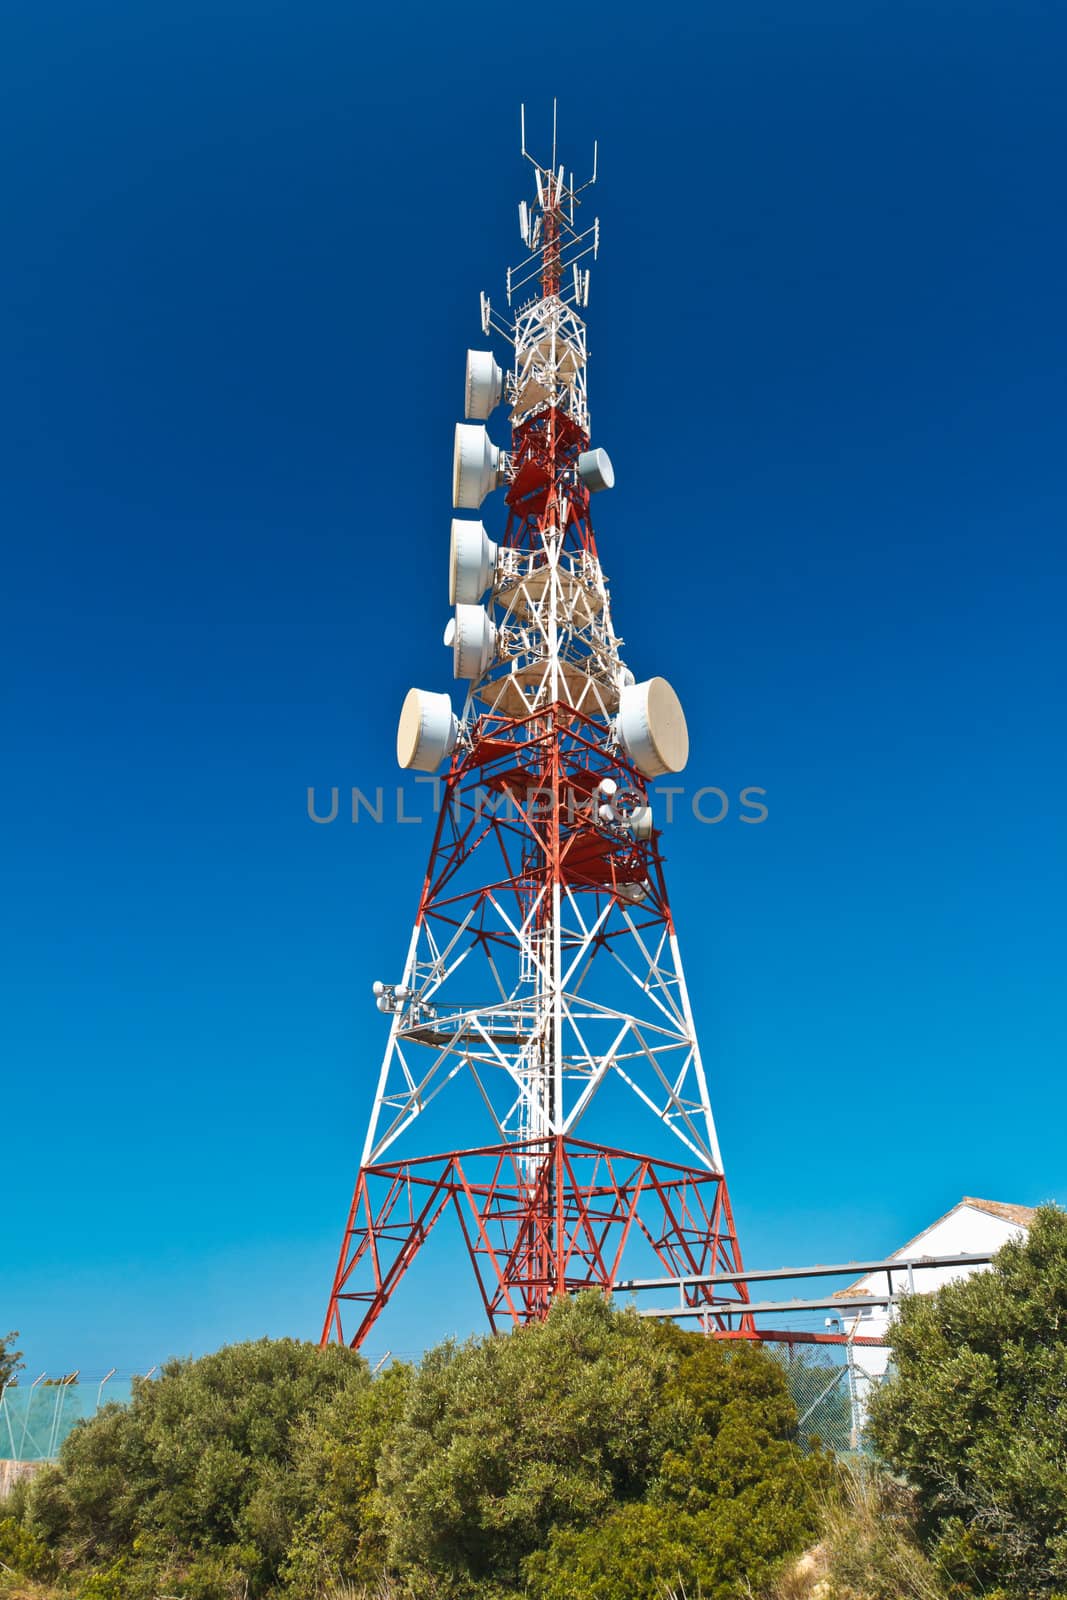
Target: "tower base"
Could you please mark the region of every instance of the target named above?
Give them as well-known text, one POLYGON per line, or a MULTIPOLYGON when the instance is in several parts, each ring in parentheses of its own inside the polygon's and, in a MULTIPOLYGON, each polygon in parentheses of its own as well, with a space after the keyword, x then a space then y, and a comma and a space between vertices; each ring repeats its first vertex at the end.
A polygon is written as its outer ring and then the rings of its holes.
MULTIPOLYGON (((337 1341, 360 1347, 439 1218, 451 1207, 458 1220, 492 1331, 544 1319, 554 1298, 594 1286, 610 1293, 619 1279, 624 1251, 635 1232, 645 1240, 667 1275, 726 1275, 743 1269, 724 1177, 718 1173, 560 1136, 554 1136, 363 1167, 357 1180, 321 1342, 337 1341)), ((722 1332, 748 1325, 746 1284, 720 1283, 688 1287, 686 1304, 708 1306, 708 1326, 722 1332)))

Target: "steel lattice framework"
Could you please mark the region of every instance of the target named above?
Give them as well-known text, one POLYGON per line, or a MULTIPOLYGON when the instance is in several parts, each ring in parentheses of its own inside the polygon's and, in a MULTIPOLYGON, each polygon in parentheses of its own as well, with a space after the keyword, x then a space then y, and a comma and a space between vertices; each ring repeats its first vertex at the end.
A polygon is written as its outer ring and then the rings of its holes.
POLYGON ((430 859, 400 983, 377 986, 390 1028, 322 1337, 361 1344, 441 1216, 453 1214, 467 1247, 493 1328, 544 1317, 554 1297, 593 1285, 610 1292, 620 1276, 627 1244, 640 1240, 671 1275, 716 1278, 685 1291, 716 1331, 745 1331, 748 1288, 727 1278, 742 1268, 701 1056, 664 879, 659 832, 652 826, 646 779, 619 733, 620 697, 634 681, 621 658, 590 516, 586 330, 580 312, 588 300, 589 272, 577 264, 599 247, 599 222, 584 230, 575 222, 583 193, 555 162, 543 166, 527 153, 535 176, 536 201, 519 209, 528 257, 508 274, 508 304, 528 285, 531 294, 505 326, 482 297, 483 331, 508 339, 515 357, 502 385, 512 424, 512 448, 495 469, 506 488, 507 521, 487 586, 485 655, 472 675, 442 789, 430 859), (475 1089, 484 1132, 469 1148, 414 1154, 413 1133, 430 1105, 461 1080, 475 1089), (608 1083, 622 1087, 666 1158, 595 1142, 594 1105, 608 1083))

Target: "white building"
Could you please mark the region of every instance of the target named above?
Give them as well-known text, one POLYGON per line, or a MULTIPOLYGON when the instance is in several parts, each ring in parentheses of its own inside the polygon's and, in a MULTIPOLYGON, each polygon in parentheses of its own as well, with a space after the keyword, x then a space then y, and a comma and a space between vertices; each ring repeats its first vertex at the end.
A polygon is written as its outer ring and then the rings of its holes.
MULTIPOLYGON (((1034 1208, 965 1196, 949 1211, 886 1258, 920 1263, 897 1269, 880 1270, 862 1277, 836 1293, 842 1298, 886 1293, 891 1288, 894 1294, 905 1292, 928 1293, 978 1271, 990 1270, 987 1264, 965 1264, 925 1267, 920 1261, 924 1257, 995 1253, 1005 1243, 1024 1236, 1035 1214, 1034 1208)), ((858 1337, 883 1338, 896 1311, 887 1305, 844 1315, 841 1320, 844 1331, 858 1337)), ((852 1355, 858 1378, 879 1379, 886 1370, 890 1353, 885 1348, 854 1345, 852 1355)))

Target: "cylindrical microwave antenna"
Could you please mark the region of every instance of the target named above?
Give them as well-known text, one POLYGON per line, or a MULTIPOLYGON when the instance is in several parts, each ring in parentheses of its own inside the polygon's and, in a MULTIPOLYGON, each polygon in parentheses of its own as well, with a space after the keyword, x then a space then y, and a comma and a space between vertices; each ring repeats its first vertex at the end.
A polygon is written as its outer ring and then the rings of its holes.
POLYGON ((472 680, 480 677, 492 662, 496 647, 496 627, 483 606, 462 603, 456 605, 454 623, 451 628, 454 674, 459 679, 472 680))
POLYGON ((399 721, 396 744, 398 764, 404 769, 431 772, 435 771, 454 748, 458 734, 458 720, 455 716, 449 694, 411 688, 405 698, 399 721))
POLYGON ((465 416, 469 419, 486 420, 501 400, 503 388, 503 373, 492 353, 488 351, 467 350, 466 363, 465 396, 465 416))
POLYGON ((489 438, 485 426, 479 423, 461 423, 456 425, 454 445, 453 472, 453 504, 456 509, 478 509, 487 495, 504 480, 503 453, 489 438))
POLYGON ((677 695, 666 679, 656 678, 621 688, 617 727, 619 738, 628 756, 647 778, 682 771, 688 762, 689 740, 685 717, 677 695))
POLYGON ((449 574, 449 599, 451 604, 479 602, 492 581, 495 572, 498 547, 488 536, 481 521, 469 522, 458 518, 452 520, 451 530, 449 574))
POLYGON ((599 448, 583 452, 578 456, 577 469, 579 477, 592 494, 614 487, 615 479, 613 466, 606 450, 599 448))

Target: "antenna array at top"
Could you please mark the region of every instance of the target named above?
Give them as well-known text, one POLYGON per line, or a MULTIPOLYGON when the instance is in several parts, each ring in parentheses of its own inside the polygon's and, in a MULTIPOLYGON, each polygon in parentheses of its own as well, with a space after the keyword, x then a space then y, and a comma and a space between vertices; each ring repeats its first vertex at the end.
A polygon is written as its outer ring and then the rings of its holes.
POLYGON ((557 165, 557 103, 554 99, 551 164, 543 164, 526 148, 525 105, 520 110, 521 154, 533 166, 536 194, 533 204, 523 201, 519 207, 519 232, 528 254, 518 265, 508 270, 507 295, 509 305, 515 292, 540 277, 544 292, 548 292, 547 278, 551 280, 552 292, 578 308, 588 304, 589 270, 580 270, 576 263, 590 253, 596 259, 599 246, 599 218, 583 230, 576 224, 576 210, 582 203, 579 196, 597 181, 598 149, 594 140, 592 174, 583 184, 576 185, 573 172, 568 177, 562 164, 557 165))

